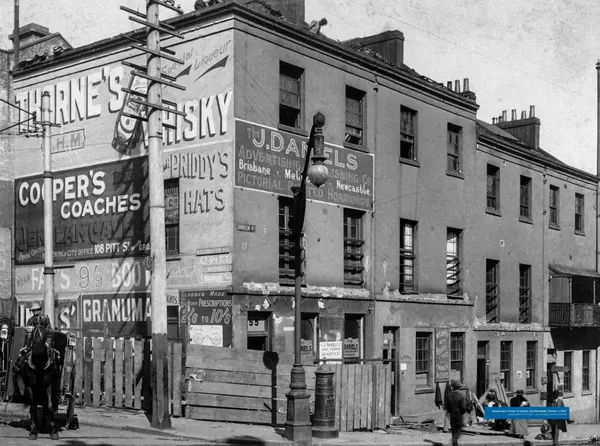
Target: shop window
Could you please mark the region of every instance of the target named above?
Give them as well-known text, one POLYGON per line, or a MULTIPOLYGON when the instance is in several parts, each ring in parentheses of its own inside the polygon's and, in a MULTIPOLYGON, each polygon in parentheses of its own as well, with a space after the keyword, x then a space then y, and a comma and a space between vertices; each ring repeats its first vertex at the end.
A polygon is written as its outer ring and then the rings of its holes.
POLYGON ((248 312, 248 318, 247 349, 252 350, 258 350, 267 351, 271 350, 271 340, 269 318, 270 313, 254 312, 248 312))
POLYGON ((450 340, 450 348, 451 364, 450 378, 458 380, 463 382, 464 374, 465 342, 464 337, 464 333, 451 333, 450 340))
POLYGON ((527 346, 526 357, 526 389, 532 389, 536 388, 537 364, 537 341, 528 341, 526 345, 527 346))
POLYGON ((432 361, 431 357, 432 355, 431 342, 432 334, 429 332, 417 332, 416 339, 415 353, 416 355, 415 366, 416 378, 415 376, 416 388, 428 388, 432 387, 432 361))
POLYGON ((512 341, 502 341, 500 344, 500 371, 501 377, 504 387, 506 391, 511 391, 512 385, 512 341))
POLYGON ((363 332, 364 328, 363 325, 364 317, 360 315, 346 315, 344 323, 344 336, 343 355, 344 359, 361 359, 363 356, 363 332))
POLYGON ((362 286, 364 282, 364 278, 363 274, 364 268, 363 264, 364 250, 363 220, 364 212, 348 209, 344 209, 344 285, 362 286))
POLYGON ((563 389, 564 393, 573 393, 573 376, 572 372, 573 364, 573 352, 564 352, 564 365, 565 369, 563 382, 564 380, 563 389))
POLYGON ((582 391, 590 391, 590 350, 586 350, 582 352, 582 391))
POLYGON ((180 245, 179 217, 180 213, 179 209, 179 179, 169 179, 164 182, 165 219, 165 229, 166 251, 167 255, 179 253, 180 245))
POLYGON ((303 355, 310 355, 317 356, 317 325, 318 317, 315 315, 306 314, 302 314, 301 321, 301 351, 303 355))

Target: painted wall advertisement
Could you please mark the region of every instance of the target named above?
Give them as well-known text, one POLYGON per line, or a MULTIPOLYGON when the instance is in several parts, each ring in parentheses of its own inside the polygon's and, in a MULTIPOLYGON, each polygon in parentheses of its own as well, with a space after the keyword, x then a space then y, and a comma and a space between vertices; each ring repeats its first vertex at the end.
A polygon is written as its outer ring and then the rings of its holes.
POLYGON ((117 333, 122 336, 134 335, 151 336, 151 304, 150 293, 119 293, 113 294, 81 295, 81 305, 82 329, 87 330, 102 331, 106 329, 110 334, 117 333))
MULTIPOLYGON (((11 230, 8 228, 0 228, 0 300, 5 299, 12 299, 12 266, 11 268, 12 239, 11 230)), ((1 310, 0 314, 2 314, 1 310)))
MULTIPOLYGON (((289 133, 242 121, 236 119, 235 176, 235 186, 268 192, 292 197, 291 186, 299 184, 306 156, 308 139, 289 133)), ((309 185, 306 198, 351 208, 370 211, 373 203, 373 170, 374 166, 373 155, 325 143, 325 153, 328 158, 325 162, 329 171, 329 180, 320 189, 309 185)))
MULTIPOLYGON (((55 321, 54 328, 62 330, 74 329, 78 328, 78 319, 79 295, 67 294, 58 294, 55 303, 55 321)), ((17 297, 17 314, 16 323, 20 326, 24 326, 29 318, 33 315, 31 308, 33 304, 37 304, 44 305, 44 295, 27 295, 17 297)))
POLYGON ((435 382, 448 382, 450 379, 450 331, 446 329, 436 329, 435 332, 435 382))
MULTIPOLYGON (((147 161, 143 158, 134 158, 114 163, 56 173, 53 182, 54 258, 57 262, 144 254, 148 248, 148 208, 147 161)), ((15 260, 17 264, 44 263, 44 242, 43 177, 35 177, 16 180, 15 185, 16 204, 15 215, 15 260)))
POLYGON ((180 323, 189 325, 189 332, 190 342, 194 344, 224 347, 231 347, 232 343, 232 300, 224 290, 212 291, 180 291, 180 323))

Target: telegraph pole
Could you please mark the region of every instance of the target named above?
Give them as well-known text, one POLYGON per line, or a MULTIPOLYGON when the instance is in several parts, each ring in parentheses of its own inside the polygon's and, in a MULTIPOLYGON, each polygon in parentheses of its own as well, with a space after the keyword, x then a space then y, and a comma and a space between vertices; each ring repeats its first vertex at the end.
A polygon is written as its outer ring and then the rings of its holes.
POLYGON ((44 199, 43 207, 44 209, 44 303, 44 312, 49 317, 53 327, 56 326, 55 319, 54 280, 54 273, 53 250, 54 245, 53 228, 53 180, 51 154, 51 128, 50 105, 50 93, 46 91, 42 93, 41 104, 43 135, 43 147, 44 169, 43 175, 44 199))
POLYGON ((145 99, 130 97, 131 101, 145 107, 147 111, 147 117, 127 115, 136 119, 148 121, 148 147, 149 181, 151 266, 151 287, 152 365, 151 373, 152 389, 152 427, 163 429, 172 427, 169 412, 170 399, 168 383, 168 363, 166 279, 165 207, 164 202, 163 151, 163 133, 162 112, 166 111, 184 116, 184 113, 173 109, 177 104, 162 99, 163 85, 182 90, 186 88, 172 82, 175 78, 161 72, 161 60, 164 58, 181 65, 184 61, 176 58, 173 50, 161 49, 161 33, 184 39, 183 35, 175 31, 173 26, 159 22, 159 7, 161 6, 182 14, 182 10, 169 0, 147 0, 146 15, 121 5, 121 9, 130 13, 130 20, 146 26, 147 38, 145 43, 132 37, 126 37, 134 42, 131 47, 147 53, 147 66, 141 66, 124 60, 124 65, 134 68, 132 74, 148 80, 148 87, 145 93, 124 88, 126 93, 145 99), (164 103, 172 108, 165 107, 164 103))

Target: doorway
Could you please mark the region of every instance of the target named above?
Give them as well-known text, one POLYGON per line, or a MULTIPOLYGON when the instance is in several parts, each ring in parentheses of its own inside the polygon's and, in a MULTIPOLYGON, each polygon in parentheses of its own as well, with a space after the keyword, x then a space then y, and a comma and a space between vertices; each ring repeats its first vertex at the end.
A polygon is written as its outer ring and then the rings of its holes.
POLYGON ((399 334, 398 327, 383 327, 383 360, 391 361, 391 375, 392 379, 391 388, 391 398, 390 402, 391 406, 391 413, 397 417, 400 413, 400 385, 400 372, 397 366, 398 358, 397 346, 399 341, 398 336, 399 334))
POLYGON ((488 388, 489 384, 489 341, 478 341, 477 346, 477 370, 476 393, 478 398, 482 396, 488 388))

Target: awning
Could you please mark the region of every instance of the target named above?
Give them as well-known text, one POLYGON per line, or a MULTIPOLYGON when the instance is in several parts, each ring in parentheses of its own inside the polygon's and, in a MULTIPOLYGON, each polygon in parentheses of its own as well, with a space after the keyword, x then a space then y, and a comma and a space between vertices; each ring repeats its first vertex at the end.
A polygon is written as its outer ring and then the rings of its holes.
POLYGON ((575 268, 573 267, 554 264, 549 264, 548 266, 551 272, 563 276, 580 276, 594 278, 600 278, 600 274, 592 269, 575 268))

